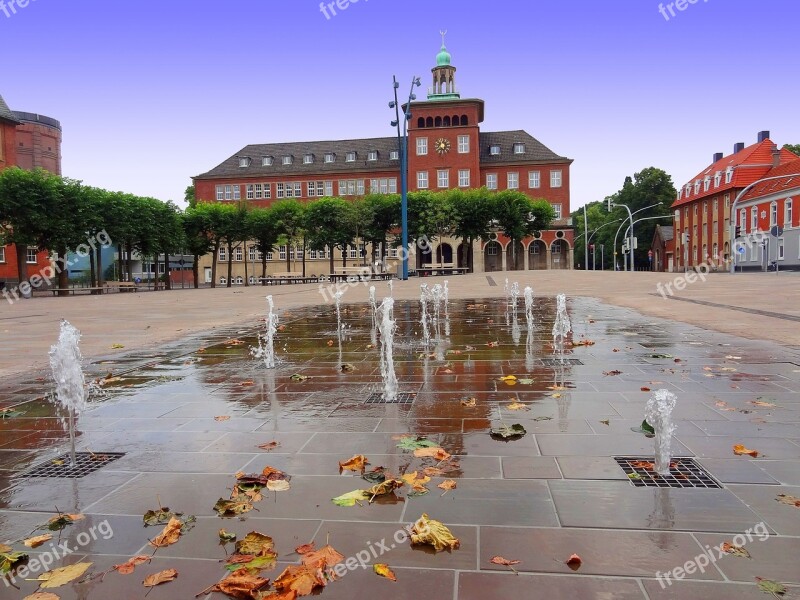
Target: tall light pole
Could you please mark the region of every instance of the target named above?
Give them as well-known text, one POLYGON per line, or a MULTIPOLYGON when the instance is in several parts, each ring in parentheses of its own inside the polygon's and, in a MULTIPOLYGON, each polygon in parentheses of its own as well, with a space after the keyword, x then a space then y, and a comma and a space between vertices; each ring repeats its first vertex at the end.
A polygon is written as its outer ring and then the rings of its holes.
MULTIPOLYGON (((640 209, 632 213, 629 208, 625 205, 621 204, 613 204, 609 197, 609 211, 615 206, 624 206, 628 211, 631 224, 633 224, 632 216, 650 208, 652 208, 660 205, 660 203, 653 204, 640 209)), ((615 235, 614 242, 613 250, 614 256, 614 264, 616 269, 616 243, 618 234, 624 224, 624 221, 618 229, 615 235)), ((631 239, 631 262, 633 259, 633 244, 631 239)), ((634 236, 631 230, 631 238, 634 236)))
POLYGON ((399 83, 395 75, 393 78, 394 100, 389 103, 389 107, 396 110, 396 119, 391 122, 391 127, 396 127, 399 144, 401 179, 401 234, 402 256, 402 280, 408 280, 408 180, 408 122, 411 117, 411 102, 417 98, 413 92, 415 87, 422 85, 419 77, 413 77, 408 100, 404 107, 401 132, 400 106, 398 98, 399 83))

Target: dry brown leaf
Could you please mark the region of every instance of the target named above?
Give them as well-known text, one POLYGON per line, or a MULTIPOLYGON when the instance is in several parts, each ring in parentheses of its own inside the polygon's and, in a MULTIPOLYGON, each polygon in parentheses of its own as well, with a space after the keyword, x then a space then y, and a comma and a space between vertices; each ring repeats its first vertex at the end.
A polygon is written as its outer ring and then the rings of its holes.
POLYGON ((280 446, 280 443, 276 441, 272 441, 264 444, 258 445, 257 448, 267 451, 270 451, 274 449, 279 446, 280 446))
POLYGON ((55 595, 56 594, 42 592, 38 592, 27 596, 22 600, 60 600, 59 596, 55 595))
POLYGON ((37 536, 27 539, 23 541, 23 545, 30 548, 36 548, 40 546, 46 542, 52 540, 53 536, 50 534, 46 534, 37 536))
POLYGON ((746 549, 741 546, 735 545, 729 542, 724 542, 720 547, 723 552, 739 557, 744 558, 751 558, 750 553, 746 549))
POLYGON ((218 416, 214 417, 214 420, 218 422, 222 422, 230 420, 231 417, 229 416, 218 416))
POLYGON ((526 404, 518 402, 514 402, 510 404, 504 406, 504 408, 505 408, 509 410, 523 410, 527 411, 531 409, 526 405, 526 404))
POLYGON ((764 407, 773 407, 777 406, 773 403, 768 402, 764 401, 757 400, 753 401, 749 401, 749 403, 755 406, 764 407))
POLYGON ((242 568, 233 572, 227 577, 203 592, 219 592, 238 599, 245 600, 254 600, 260 597, 257 592, 269 584, 269 580, 251 573, 246 569, 242 568))
POLYGON ((428 515, 423 513, 420 519, 415 522, 411 530, 411 544, 427 544, 432 545, 437 552, 445 550, 454 550, 459 548, 460 542, 450 531, 445 525, 438 521, 430 519, 428 515))
POLYGON ((603 374, 605 376, 614 376, 621 375, 623 371, 617 370, 612 370, 608 371, 604 371, 603 374))
POLYGON ((157 548, 171 545, 177 542, 181 536, 182 523, 179 519, 172 517, 161 533, 152 540, 150 541, 150 545, 157 548))
POLYGON ((791 495, 783 494, 779 494, 776 500, 781 503, 786 504, 791 506, 800 507, 800 498, 791 495))
POLYGON ((398 581, 394 573, 390 568, 388 564, 382 563, 376 563, 373 565, 373 569, 376 574, 383 577, 395 582, 398 581))
POLYGON ((365 470, 366 464, 368 464, 367 458, 363 455, 355 455, 348 460, 339 462, 339 472, 341 473, 345 470, 355 471, 363 474, 365 470))
POLYGON ((298 596, 305 596, 310 595, 315 589, 326 586, 326 582, 321 572, 316 572, 304 565, 289 565, 278 577, 274 582, 275 589, 281 592, 286 592, 292 590, 296 592, 298 596))
POLYGON ((42 574, 34 581, 40 581, 40 587, 45 589, 59 587, 79 578, 92 566, 92 562, 81 562, 46 572, 42 574))
POLYGON ((321 549, 312 551, 302 554, 301 563, 310 569, 315 570, 319 569, 323 571, 340 563, 345 560, 344 556, 328 544, 321 549))
POLYGON ((757 450, 753 450, 746 448, 743 444, 738 444, 733 446, 733 451, 735 455, 748 455, 754 457, 758 457, 759 452, 757 450))
POLYGON ((328 340, 327 342, 327 346, 330 347, 332 347, 334 345, 334 341, 332 340, 328 340))
POLYGON ((167 569, 169 570, 164 570, 146 577, 143 583, 144 587, 153 587, 173 581, 178 577, 178 572, 174 569, 167 569))
POLYGON ((460 402, 461 406, 466 407, 475 407, 477 402, 477 399, 473 397, 470 398, 464 399, 463 398, 460 402))
POLYGON ((426 457, 434 458, 435 460, 440 461, 447 460, 452 456, 440 447, 429 447, 427 448, 419 448, 415 449, 413 453, 415 457, 421 458, 426 457))
POLYGON ((269 480, 266 487, 269 491, 276 492, 288 491, 291 487, 289 482, 286 480, 269 480))
POLYGON ((115 569, 119 574, 123 575, 127 575, 133 573, 135 569, 135 567, 151 560, 151 557, 144 555, 139 555, 130 559, 125 563, 117 565, 113 565, 113 569, 115 569))
POLYGON ((302 555, 311 552, 315 551, 315 542, 310 542, 312 543, 305 544, 297 547, 295 550, 296 553, 302 555))
POLYGON ((447 493, 447 492, 457 488, 457 482, 454 480, 446 480, 437 485, 437 487, 444 490, 442 496, 447 493))
POLYGON ((505 558, 501 556, 495 556, 490 559, 490 563, 496 564, 504 566, 510 566, 515 565, 521 562, 518 560, 510 560, 505 558))
POLYGON ((286 479, 287 477, 286 473, 280 470, 274 468, 270 466, 266 466, 262 471, 262 475, 266 477, 270 480, 286 479))

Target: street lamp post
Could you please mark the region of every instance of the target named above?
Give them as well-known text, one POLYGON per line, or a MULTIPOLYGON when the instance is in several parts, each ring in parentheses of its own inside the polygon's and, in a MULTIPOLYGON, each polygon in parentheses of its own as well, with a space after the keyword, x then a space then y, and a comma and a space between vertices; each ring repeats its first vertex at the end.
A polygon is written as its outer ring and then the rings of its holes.
MULTIPOLYGON (((623 206, 628 210, 631 227, 630 249, 631 259, 631 270, 633 270, 633 235, 632 226, 634 222, 632 216, 650 208, 651 208, 661 205, 658 203, 647 206, 631 213, 630 208, 623 204, 614 204, 609 198, 609 211, 615 206, 623 206)), ((616 243, 618 234, 624 224, 624 221, 618 229, 615 235, 613 248, 614 256, 614 263, 616 269, 616 243)))
POLYGON ((411 102, 417 98, 412 91, 421 84, 419 77, 413 77, 408 100, 404 107, 401 132, 400 107, 398 96, 399 83, 395 75, 393 78, 394 100, 389 103, 389 108, 396 110, 396 119, 391 122, 391 127, 396 127, 399 144, 401 179, 401 235, 402 257, 402 280, 408 279, 408 190, 408 122, 411 117, 411 102))

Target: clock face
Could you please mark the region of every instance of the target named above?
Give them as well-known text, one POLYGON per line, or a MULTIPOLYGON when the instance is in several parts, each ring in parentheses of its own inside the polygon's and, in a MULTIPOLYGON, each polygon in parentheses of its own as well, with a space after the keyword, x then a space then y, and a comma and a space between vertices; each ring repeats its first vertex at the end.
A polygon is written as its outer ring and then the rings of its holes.
POLYGON ((439 138, 435 143, 435 149, 438 154, 442 155, 450 151, 451 146, 450 141, 444 138, 439 138))

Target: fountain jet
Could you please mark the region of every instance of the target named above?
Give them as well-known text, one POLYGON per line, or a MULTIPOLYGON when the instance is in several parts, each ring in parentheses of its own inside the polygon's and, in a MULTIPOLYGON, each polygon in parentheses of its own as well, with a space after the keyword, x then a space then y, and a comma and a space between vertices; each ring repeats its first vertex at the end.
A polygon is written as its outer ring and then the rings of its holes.
POLYGON ((655 429, 655 471, 660 475, 668 475, 670 471, 671 445, 671 440, 676 427, 672 420, 672 412, 676 405, 677 397, 666 389, 655 390, 647 402, 645 410, 645 420, 655 429))
POLYGON ((62 320, 57 343, 50 348, 49 357, 52 374, 56 384, 55 399, 68 413, 68 425, 70 440, 70 460, 72 469, 76 467, 75 430, 77 417, 86 408, 86 383, 81 364, 82 356, 79 347, 81 333, 66 320, 62 320))
POLYGON ((382 377, 384 385, 384 397, 388 400, 393 400, 397 394, 398 386, 398 382, 394 366, 393 355, 393 343, 396 327, 396 323, 393 318, 393 312, 394 298, 388 297, 382 301, 380 308, 381 358, 380 364, 382 377))

